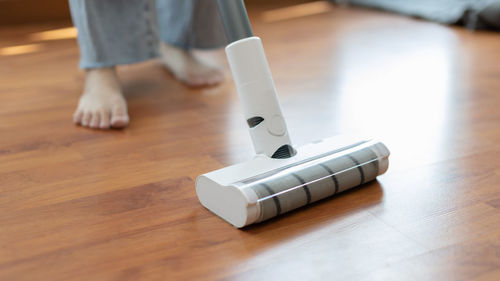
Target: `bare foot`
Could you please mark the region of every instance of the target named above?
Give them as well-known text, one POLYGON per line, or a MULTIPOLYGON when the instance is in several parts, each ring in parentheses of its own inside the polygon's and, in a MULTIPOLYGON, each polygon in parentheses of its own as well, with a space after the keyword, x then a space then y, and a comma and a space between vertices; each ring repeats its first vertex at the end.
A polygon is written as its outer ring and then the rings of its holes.
POLYGON ((85 85, 83 94, 80 98, 78 106, 73 116, 74 122, 82 126, 97 129, 122 128, 128 125, 129 121, 129 117, 127 111, 127 105, 122 93, 119 81, 114 67, 109 68, 102 68, 90 69, 86 71, 85 85))
POLYGON ((224 77, 221 70, 212 66, 206 65, 195 57, 188 51, 180 49, 164 43, 160 43, 161 62, 174 76, 177 79, 189 86, 193 87, 210 86, 215 85, 223 81, 224 77))

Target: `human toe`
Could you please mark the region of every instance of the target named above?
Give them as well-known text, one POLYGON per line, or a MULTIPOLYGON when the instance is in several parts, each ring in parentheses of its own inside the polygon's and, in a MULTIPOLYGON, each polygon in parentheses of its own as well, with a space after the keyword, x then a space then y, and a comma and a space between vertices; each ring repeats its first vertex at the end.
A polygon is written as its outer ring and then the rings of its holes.
POLYGON ((94 129, 99 128, 100 122, 100 113, 96 111, 97 112, 92 112, 92 116, 90 121, 89 123, 89 127, 94 129))
POLYGON ((101 129, 109 129, 110 125, 110 119, 109 112, 107 111, 103 111, 100 113, 101 115, 99 127, 101 129))
POLYGON ((89 125, 92 118, 92 113, 89 111, 85 111, 83 114, 81 122, 81 125, 86 127, 87 126, 89 125))
POLYGON ((76 124, 80 124, 82 120, 83 115, 83 111, 82 111, 78 109, 77 109, 73 115, 73 122, 76 124))
POLYGON ((129 117, 126 108, 120 106, 116 106, 112 111, 110 123, 110 126, 114 128, 122 128, 127 126, 129 122, 129 117))

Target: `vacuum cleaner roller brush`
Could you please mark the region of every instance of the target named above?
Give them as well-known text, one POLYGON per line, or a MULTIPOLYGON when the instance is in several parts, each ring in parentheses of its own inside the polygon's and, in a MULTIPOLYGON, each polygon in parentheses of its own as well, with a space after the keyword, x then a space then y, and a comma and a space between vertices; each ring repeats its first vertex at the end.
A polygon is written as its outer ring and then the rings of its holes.
POLYGON ((260 207, 260 214, 259 219, 255 222, 260 222, 281 214, 330 196, 375 179, 379 172, 379 160, 377 154, 369 147, 356 150, 352 150, 347 153, 343 153, 326 156, 310 162, 278 172, 275 176, 270 176, 254 183, 249 183, 247 188, 251 188, 257 195, 260 207))

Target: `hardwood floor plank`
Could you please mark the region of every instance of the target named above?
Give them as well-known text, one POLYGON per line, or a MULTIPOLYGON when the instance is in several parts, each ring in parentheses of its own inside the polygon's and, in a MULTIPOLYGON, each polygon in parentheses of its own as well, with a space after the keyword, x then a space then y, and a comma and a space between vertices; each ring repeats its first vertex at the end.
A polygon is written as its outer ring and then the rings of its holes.
POLYGON ((498 255, 499 241, 498 233, 486 239, 479 239, 442 248, 392 264, 383 267, 372 272, 366 274, 364 278, 359 280, 401 280, 402 278, 406 280, 480 280, 483 278, 493 280, 498 279, 498 268, 500 265, 500 259, 498 255))

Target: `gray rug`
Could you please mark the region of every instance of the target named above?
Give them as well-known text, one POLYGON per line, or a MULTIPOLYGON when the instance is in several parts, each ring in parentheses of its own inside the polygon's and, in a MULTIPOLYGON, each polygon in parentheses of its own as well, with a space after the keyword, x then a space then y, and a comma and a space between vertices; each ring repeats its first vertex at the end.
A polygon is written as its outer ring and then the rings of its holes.
POLYGON ((380 9, 399 13, 415 17, 421 18, 446 24, 461 24, 469 28, 475 29, 492 28, 500 28, 500 0, 331 0, 333 2, 341 4, 351 4, 380 9))

